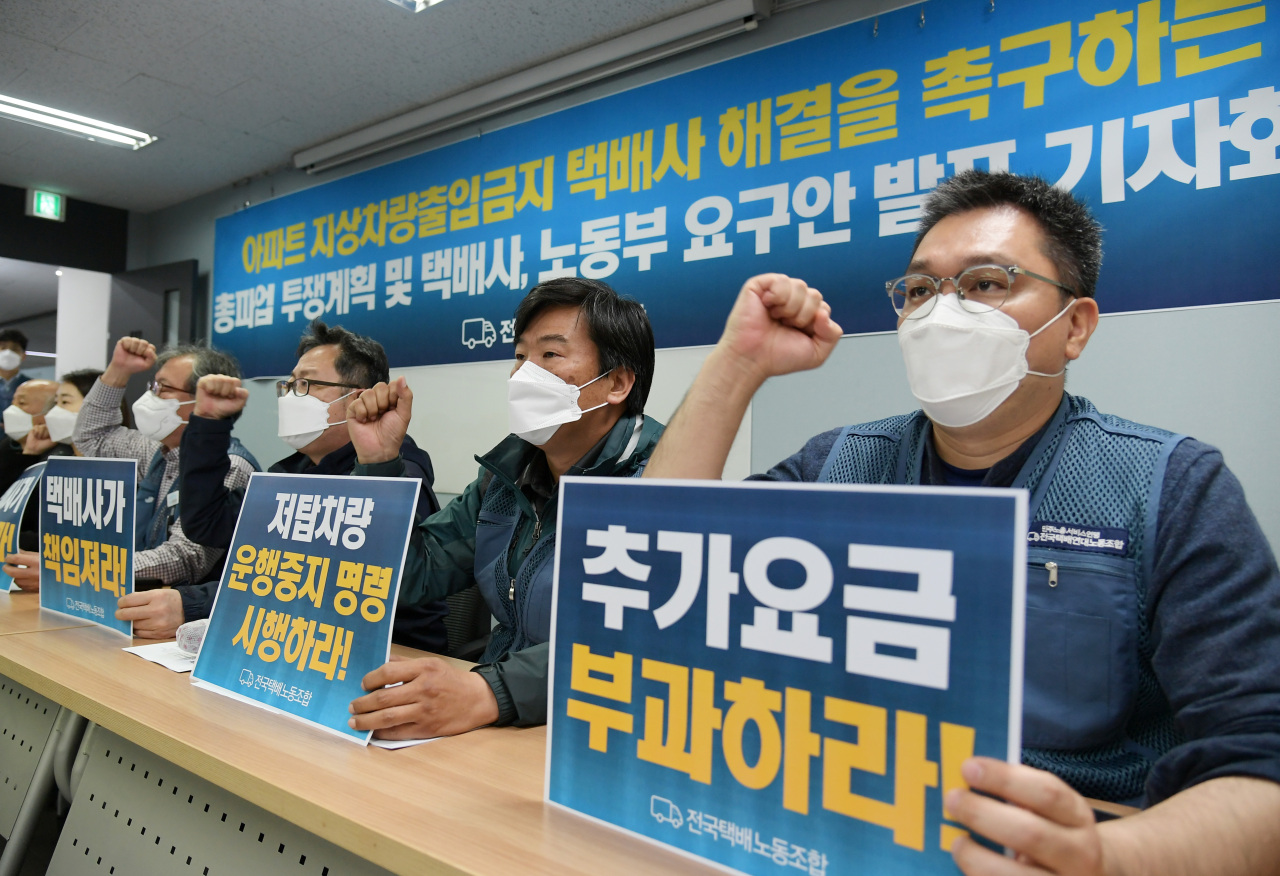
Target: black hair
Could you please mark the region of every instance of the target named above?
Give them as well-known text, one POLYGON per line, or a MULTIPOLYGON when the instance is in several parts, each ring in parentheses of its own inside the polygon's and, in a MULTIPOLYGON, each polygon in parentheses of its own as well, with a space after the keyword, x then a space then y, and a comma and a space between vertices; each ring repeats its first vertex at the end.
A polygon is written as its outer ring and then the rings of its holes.
POLYGON ((60 378, 60 382, 73 384, 83 397, 87 397, 97 379, 104 373, 100 370, 92 369, 82 369, 66 373, 60 378))
MULTIPOLYGON (((82 396, 86 397, 99 377, 104 373, 100 370, 94 369, 81 369, 64 374, 59 380, 60 383, 70 383, 75 386, 82 396)), ((120 408, 122 423, 126 428, 133 428, 132 412, 127 402, 127 398, 122 396, 120 403, 120 408)))
POLYGON ((653 377, 655 358, 655 343, 651 325, 643 306, 633 299, 620 295, 604 282, 570 277, 550 280, 535 286, 520 303, 516 311, 514 329, 517 338, 521 336, 534 318, 547 308, 561 306, 577 307, 587 320, 589 337, 597 347, 599 371, 603 373, 619 368, 631 370, 636 378, 626 401, 625 414, 632 417, 643 414, 653 377))
POLYGON ((24 352, 28 349, 28 338, 21 330, 14 328, 7 328, 0 331, 0 343, 5 342, 16 342, 24 352))
POLYGON ((296 354, 299 358, 310 350, 320 346, 333 345, 338 347, 338 353, 333 366, 343 381, 364 389, 369 388, 380 382, 389 382, 390 378, 388 360, 383 346, 372 338, 352 332, 340 326, 328 326, 318 319, 311 323, 306 334, 302 336, 296 354))
POLYGON ((1021 209, 1036 219, 1044 236, 1044 255, 1054 264, 1061 282, 1081 297, 1094 297, 1102 256, 1101 226, 1084 203, 1069 192, 1051 185, 1040 177, 971 169, 957 174, 938 185, 925 202, 913 251, 932 227, 943 218, 973 210, 1009 205, 1021 209))

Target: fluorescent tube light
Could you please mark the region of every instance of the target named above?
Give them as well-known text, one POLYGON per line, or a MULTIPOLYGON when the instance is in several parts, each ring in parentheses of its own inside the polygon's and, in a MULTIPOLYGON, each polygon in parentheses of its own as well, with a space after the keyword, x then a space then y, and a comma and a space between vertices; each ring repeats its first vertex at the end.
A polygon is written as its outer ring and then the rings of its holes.
POLYGON ((584 85, 757 27, 756 0, 721 0, 715 3, 475 88, 296 153, 293 158, 295 167, 318 173, 584 85))
POLYGON ((395 5, 416 13, 442 2, 442 0, 388 0, 395 5))
POLYGON ((136 150, 155 142, 157 138, 145 133, 0 94, 0 118, 7 118, 48 129, 70 134, 96 142, 136 150))

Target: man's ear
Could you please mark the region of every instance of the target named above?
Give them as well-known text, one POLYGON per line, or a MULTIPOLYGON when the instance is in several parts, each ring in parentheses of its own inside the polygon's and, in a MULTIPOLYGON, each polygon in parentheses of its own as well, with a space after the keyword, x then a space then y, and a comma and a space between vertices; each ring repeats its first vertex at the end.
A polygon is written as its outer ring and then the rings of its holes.
POLYGON ((607 379, 609 383, 609 392, 606 400, 611 404, 624 404, 630 393, 635 383, 635 372, 629 369, 619 367, 614 369, 607 379))
POLYGON ((1069 324, 1069 331, 1066 347, 1064 352, 1068 360, 1075 360, 1081 355, 1098 324, 1099 310, 1096 300, 1091 297, 1081 297, 1076 299, 1071 311, 1066 317, 1069 324))

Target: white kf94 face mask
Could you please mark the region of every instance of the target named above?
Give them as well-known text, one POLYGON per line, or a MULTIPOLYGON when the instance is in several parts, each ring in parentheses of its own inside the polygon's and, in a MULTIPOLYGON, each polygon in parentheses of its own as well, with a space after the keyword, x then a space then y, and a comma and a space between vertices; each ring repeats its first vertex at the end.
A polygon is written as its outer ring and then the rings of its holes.
POLYGON ((45 420, 51 440, 61 443, 70 443, 78 418, 78 413, 55 405, 45 416, 45 420))
MULTIPOLYGON (((326 402, 308 395, 299 397, 290 392, 278 398, 278 436, 289 446, 295 450, 300 450, 321 436, 325 430, 331 426, 346 424, 346 419, 333 423, 328 423, 329 407, 333 402, 326 402)), ((361 390, 353 390, 333 400, 339 401, 361 390)))
POLYGON ((1012 394, 1025 376, 1058 377, 1065 369, 1054 374, 1030 371, 1026 355, 1030 340, 1054 323, 1074 305, 1074 299, 1035 333, 1028 333, 1001 309, 975 313, 964 310, 956 294, 941 295, 928 315, 918 319, 904 321, 897 331, 911 390, 930 419, 941 426, 957 428, 977 423, 989 415, 1012 394))
POLYGON ((162 398, 149 391, 132 404, 132 411, 137 429, 142 435, 157 441, 162 441, 185 423, 177 412, 179 407, 195 403, 194 400, 183 402, 173 399, 162 398))
POLYGON ((606 406, 608 401, 583 411, 578 405, 580 390, 611 373, 607 371, 580 386, 569 385, 559 377, 526 360, 508 380, 508 411, 510 432, 536 446, 546 445, 562 424, 579 420, 584 413, 606 406))
POLYGON ((3 411, 3 418, 4 430, 8 437, 15 441, 22 441, 33 428, 33 416, 15 405, 11 405, 3 411))
POLYGON ((22 356, 14 350, 6 349, 0 350, 0 370, 15 370, 21 365, 22 356))

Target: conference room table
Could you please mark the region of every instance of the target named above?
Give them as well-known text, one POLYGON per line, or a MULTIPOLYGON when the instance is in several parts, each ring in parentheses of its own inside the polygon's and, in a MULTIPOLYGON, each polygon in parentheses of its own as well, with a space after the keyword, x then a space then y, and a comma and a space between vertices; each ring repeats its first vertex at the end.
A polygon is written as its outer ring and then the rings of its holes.
MULTIPOLYGON (((38 593, 0 593, 0 676, 7 677, 157 756, 384 869, 401 874, 579 874, 661 872, 704 874, 721 871, 543 803, 546 728, 487 728, 398 750, 365 747, 310 726, 192 685, 189 673, 177 673, 122 650, 126 640, 112 631, 38 608, 38 593)), ((394 646, 393 652, 412 657, 420 653, 394 646)))

